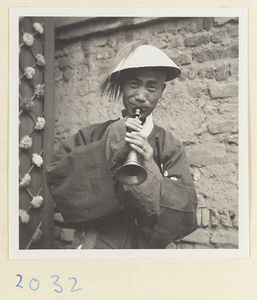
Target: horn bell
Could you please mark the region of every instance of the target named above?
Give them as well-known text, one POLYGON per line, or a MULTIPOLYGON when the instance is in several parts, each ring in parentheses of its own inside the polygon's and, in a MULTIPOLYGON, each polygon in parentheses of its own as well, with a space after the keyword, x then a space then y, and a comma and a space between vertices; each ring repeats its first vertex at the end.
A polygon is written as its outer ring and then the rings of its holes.
POLYGON ((137 154, 135 150, 131 150, 128 156, 126 161, 123 165, 118 168, 116 174, 117 180, 125 184, 133 186, 138 185, 142 183, 146 180, 147 176, 147 172, 143 166, 142 166, 138 160, 137 154))

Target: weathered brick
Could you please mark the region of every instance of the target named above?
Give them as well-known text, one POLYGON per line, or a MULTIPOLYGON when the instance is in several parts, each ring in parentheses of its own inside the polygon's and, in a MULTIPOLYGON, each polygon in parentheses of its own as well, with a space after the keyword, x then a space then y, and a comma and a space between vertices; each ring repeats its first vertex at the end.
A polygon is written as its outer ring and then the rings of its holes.
POLYGON ((214 23, 218 25, 222 25, 231 21, 238 22, 238 17, 215 17, 214 19, 214 23))
POLYGON ((225 63, 225 64, 222 65, 217 67, 216 70, 216 74, 215 79, 218 81, 223 81, 228 79, 229 75, 229 65, 225 63))
POLYGON ((178 29, 170 26, 167 26, 167 32, 172 34, 173 35, 177 35, 178 31, 178 29))
POLYGON ((238 152, 239 148, 238 150, 238 145, 232 144, 228 144, 227 147, 227 152, 235 153, 239 153, 238 152))
POLYGON ((232 135, 228 138, 228 142, 229 144, 233 144, 238 145, 238 135, 236 134, 237 135, 232 135))
POLYGON ((233 120, 217 121, 212 119, 213 123, 209 124, 208 127, 208 131, 212 134, 216 134, 224 132, 231 131, 234 126, 234 122, 233 120))
POLYGON ((192 36, 185 39, 185 46, 188 47, 193 47, 198 46, 200 45, 209 43, 210 39, 210 38, 209 34, 200 34, 202 35, 192 36))
POLYGON ((158 45, 159 49, 164 49, 168 47, 168 45, 167 41, 160 41, 158 45))
POLYGON ((238 246, 238 232, 232 231, 223 231, 219 230, 219 231, 213 233, 211 238, 211 242, 215 247, 222 248, 237 248, 238 246))
POLYGON ((103 59, 107 59, 113 57, 113 52, 111 51, 105 51, 105 52, 97 54, 96 59, 98 60, 103 59))
POLYGON ((95 47, 103 47, 107 45, 108 43, 108 39, 105 37, 99 37, 96 43, 95 42, 95 47))
POLYGON ((195 249, 195 245, 190 243, 185 243, 181 242, 177 245, 177 249, 195 249))
POLYGON ((238 67, 239 69, 238 61, 236 61, 234 60, 230 62, 230 72, 231 76, 236 77, 238 77, 238 67))
POLYGON ((222 213, 221 215, 220 213, 220 224, 225 227, 232 227, 232 223, 229 212, 226 210, 225 209, 222 213))
POLYGON ((216 71, 214 66, 211 66, 205 69, 205 78, 210 79, 211 79, 215 78, 216 74, 216 71))
POLYGON ((198 70, 195 68, 189 67, 191 68, 185 69, 187 68, 183 68, 183 70, 180 76, 180 79, 183 80, 187 79, 191 80, 195 79, 198 75, 198 70))
POLYGON ((205 197, 201 194, 197 194, 198 207, 201 208, 201 207, 205 207, 206 203, 205 205, 205 197))
POLYGON ((202 124, 202 126, 196 129, 195 134, 199 136, 203 134, 208 132, 208 130, 206 124, 202 124))
POLYGON ((184 28, 185 31, 188 32, 196 33, 197 32, 202 31, 203 27, 203 19, 201 18, 191 18, 193 19, 189 19, 189 21, 185 23, 184 28))
POLYGON ((216 227, 219 225, 220 221, 220 217, 219 213, 217 209, 211 209, 210 212, 210 216, 211 226, 215 228, 216 227))
POLYGON ((182 40, 180 36, 173 38, 170 44, 170 45, 172 48, 173 49, 177 48, 181 46, 182 46, 183 41, 182 40))
POLYGON ((201 209, 202 211, 201 222, 203 227, 207 227, 209 225, 210 221, 210 213, 208 208, 203 208, 201 209))
POLYGON ((168 244, 168 246, 166 246, 166 249, 176 249, 177 248, 175 243, 171 242, 173 243, 168 244))
POLYGON ((192 100, 192 98, 200 98, 204 96, 205 95, 209 95, 209 91, 207 90, 206 86, 202 86, 198 84, 194 84, 196 85, 192 85, 188 87, 187 92, 188 90, 188 94, 192 100))
POLYGON ((239 54, 239 51, 238 44, 236 44, 231 46, 227 48, 226 49, 226 56, 232 58, 238 58, 239 54))
POLYGON ((80 50, 75 52, 71 55, 72 59, 72 63, 74 61, 76 61, 77 64, 81 64, 84 63, 85 59, 85 57, 84 53, 80 48, 80 50))
POLYGON ((209 244, 211 235, 210 231, 205 229, 198 229, 189 235, 183 238, 182 237, 182 241, 194 243, 209 244))
POLYGON ((133 32, 131 31, 126 31, 125 34, 125 41, 128 43, 132 42, 134 39, 133 32))
POLYGON ((203 29, 206 30, 210 30, 212 28, 213 24, 213 18, 206 17, 208 18, 203 18, 203 29))
POLYGON ((196 244, 195 247, 195 249, 211 249, 214 248, 208 245, 200 244, 196 244))
POLYGON ((238 24, 233 24, 229 23, 231 24, 226 24, 227 31, 229 36, 232 37, 238 37, 238 24))
POLYGON ((231 132, 233 134, 235 134, 239 132, 238 124, 236 124, 233 128, 231 132))
POLYGON ((160 25, 155 27, 157 34, 158 35, 162 34, 167 32, 167 24, 163 23, 165 24, 158 24, 160 25))
POLYGON ((60 69, 63 69, 68 67, 69 65, 70 67, 70 62, 68 58, 64 57, 65 58, 61 58, 59 61, 59 65, 58 63, 60 69))
POLYGON ((208 61, 219 60, 228 56, 228 54, 231 54, 230 51, 227 51, 226 48, 215 46, 217 47, 213 47, 206 49, 194 52, 192 55, 193 62, 194 61, 200 63, 208 61))
POLYGON ((198 168, 194 168, 192 176, 193 176, 193 180, 196 181, 200 179, 201 175, 201 174, 198 168))
POLYGON ((223 103, 225 104, 220 104, 218 108, 218 111, 223 114, 228 112, 231 113, 231 112, 236 113, 238 110, 238 103, 223 103))
POLYGON ((226 33, 227 33, 225 29, 222 30, 218 31, 217 31, 212 34, 210 38, 210 39, 212 43, 222 43, 226 37, 226 33))
POLYGON ((238 213, 236 213, 233 218, 233 226, 237 228, 239 228, 239 218, 238 213))
POLYGON ((71 70, 69 69, 65 70, 65 71, 63 75, 63 77, 65 81, 69 81, 72 77, 73 74, 71 70))
POLYGON ((200 227, 201 227, 202 212, 203 211, 199 208, 198 207, 196 216, 197 218, 197 226, 200 227))
POLYGON ((191 164, 202 166, 207 166, 215 163, 220 164, 227 161, 226 150, 225 145, 221 144, 213 143, 208 143, 210 144, 200 145, 189 151, 188 152, 188 159, 191 164), (215 151, 212 150, 215 149, 215 151))
POLYGON ((63 57, 67 55, 67 53, 66 49, 60 48, 57 47, 55 51, 55 58, 59 58, 63 57))
POLYGON ((182 54, 180 55, 175 58, 174 59, 175 62, 179 65, 186 65, 191 64, 192 60, 191 55, 187 54, 182 54))
POLYGON ((210 95, 212 99, 222 98, 226 98, 236 96, 238 95, 238 84, 234 83, 228 84, 221 84, 211 83, 213 84, 209 84, 208 88, 209 88, 210 95))
POLYGON ((61 239, 67 242, 71 242, 73 240, 74 234, 74 229, 62 228, 61 231, 61 239))
POLYGON ((199 78, 204 78, 205 74, 205 70, 203 68, 199 68, 198 70, 198 74, 199 78))

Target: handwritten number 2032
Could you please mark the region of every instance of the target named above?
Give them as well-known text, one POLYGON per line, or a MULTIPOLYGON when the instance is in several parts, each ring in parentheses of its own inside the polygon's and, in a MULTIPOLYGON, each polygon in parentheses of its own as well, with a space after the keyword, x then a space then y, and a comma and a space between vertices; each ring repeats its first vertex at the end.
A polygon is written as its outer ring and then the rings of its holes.
MULTIPOLYGON (((36 291, 37 291, 40 285, 40 283, 38 279, 34 278, 33 277, 30 281, 29 286, 31 290, 36 291)), ((58 275, 52 275, 51 278, 56 278, 54 282, 52 284, 59 288, 53 290, 58 293, 62 293, 63 289, 63 287, 58 283, 59 277, 58 275)), ((75 292, 81 290, 83 288, 75 289, 76 283, 77 285, 77 280, 75 277, 71 277, 67 279, 70 280, 74 280, 74 283, 71 289, 71 292, 75 292)), ((22 275, 18 274, 15 275, 19 277, 19 281, 16 286, 23 289, 23 286, 21 285, 22 279, 22 275)))

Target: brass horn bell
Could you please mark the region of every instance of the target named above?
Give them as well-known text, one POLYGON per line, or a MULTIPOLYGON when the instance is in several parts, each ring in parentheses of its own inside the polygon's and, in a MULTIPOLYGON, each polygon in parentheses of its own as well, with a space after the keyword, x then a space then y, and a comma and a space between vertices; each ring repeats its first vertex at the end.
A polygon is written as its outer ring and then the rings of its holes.
POLYGON ((138 160, 138 156, 136 151, 132 149, 129 153, 126 162, 120 167, 118 169, 116 173, 117 180, 125 184, 134 186, 142 183, 146 180, 147 176, 147 173, 145 169, 140 163, 138 160))
MULTIPOLYGON (((138 153, 133 149, 131 149, 129 153, 126 161, 123 165, 118 168, 116 172, 116 176, 117 180, 125 184, 133 186, 138 185, 142 183, 146 180, 147 176, 147 172, 143 166, 141 164, 139 160, 138 153)), ((135 114, 135 118, 140 119, 141 115, 139 109, 136 109, 135 114)))

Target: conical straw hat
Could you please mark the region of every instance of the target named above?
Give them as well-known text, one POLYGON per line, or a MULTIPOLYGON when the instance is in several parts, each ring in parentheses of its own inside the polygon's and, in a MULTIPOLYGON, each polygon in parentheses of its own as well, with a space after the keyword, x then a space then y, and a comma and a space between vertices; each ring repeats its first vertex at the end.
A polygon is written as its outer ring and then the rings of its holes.
POLYGON ((167 74, 166 81, 169 81, 179 76, 181 72, 180 68, 162 51, 154 46, 148 45, 141 45, 125 59, 121 60, 117 67, 112 71, 110 81, 115 82, 118 78, 120 72, 126 70, 130 69, 145 68, 164 68, 167 74))

